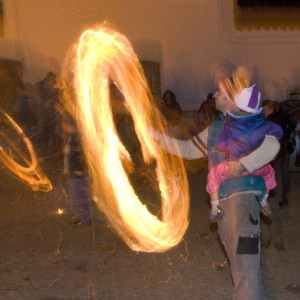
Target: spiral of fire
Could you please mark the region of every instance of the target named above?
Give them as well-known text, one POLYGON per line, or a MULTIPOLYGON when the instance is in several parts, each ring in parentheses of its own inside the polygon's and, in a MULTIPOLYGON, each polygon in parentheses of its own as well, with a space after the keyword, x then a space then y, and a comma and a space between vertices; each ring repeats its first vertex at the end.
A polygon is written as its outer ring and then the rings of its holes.
POLYGON ((131 249, 136 251, 153 252, 161 252, 166 251, 180 242, 188 226, 189 214, 189 199, 187 179, 182 160, 179 156, 170 155, 160 148, 151 135, 150 129, 154 128, 159 132, 164 133, 164 128, 155 103, 153 99, 138 59, 130 43, 126 37, 105 25, 101 25, 96 28, 86 30, 80 37, 75 49, 76 55, 72 71, 74 76, 72 84, 75 91, 75 97, 69 97, 66 103, 74 113, 81 136, 84 150, 92 183, 92 192, 99 209, 103 211, 114 227, 131 249), (131 161, 130 155, 119 139, 113 119, 109 97, 109 84, 112 80, 124 96, 126 106, 132 117, 136 134, 141 144, 144 162, 148 164, 151 160, 156 160, 156 176, 160 190, 161 206, 161 217, 152 214, 141 202, 130 183, 124 165, 125 161, 131 161))
POLYGON ((29 186, 35 191, 42 191, 47 192, 52 190, 52 185, 50 181, 40 168, 38 162, 34 149, 31 142, 26 136, 21 128, 4 110, 0 109, 1 122, 5 124, 15 131, 15 132, 23 142, 23 145, 26 146, 26 151, 17 146, 5 132, 1 130, 0 134, 2 142, 9 146, 8 147, 9 151, 5 151, 1 146, 0 153, 0 160, 7 169, 17 176, 20 180, 24 182, 29 186), (18 161, 14 158, 18 157, 18 161))

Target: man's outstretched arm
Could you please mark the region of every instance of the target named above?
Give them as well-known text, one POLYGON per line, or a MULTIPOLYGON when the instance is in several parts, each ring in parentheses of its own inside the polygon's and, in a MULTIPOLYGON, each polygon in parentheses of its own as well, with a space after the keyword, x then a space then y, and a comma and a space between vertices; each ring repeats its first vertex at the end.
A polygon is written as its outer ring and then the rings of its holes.
POLYGON ((157 140, 161 147, 165 149, 168 152, 172 154, 179 155, 183 158, 189 160, 198 159, 207 156, 207 145, 208 129, 204 130, 195 136, 187 140, 181 140, 177 139, 161 134, 154 130, 153 129, 151 133, 153 137, 157 140))

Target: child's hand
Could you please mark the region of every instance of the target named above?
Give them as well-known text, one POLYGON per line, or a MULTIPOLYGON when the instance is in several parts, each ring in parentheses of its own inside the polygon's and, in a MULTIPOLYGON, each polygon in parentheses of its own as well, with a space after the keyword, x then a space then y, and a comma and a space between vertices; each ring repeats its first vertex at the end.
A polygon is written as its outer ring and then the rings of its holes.
POLYGON ((227 164, 228 168, 225 172, 224 175, 228 176, 230 178, 239 177, 244 170, 244 168, 241 163, 237 160, 238 161, 227 161, 227 164))

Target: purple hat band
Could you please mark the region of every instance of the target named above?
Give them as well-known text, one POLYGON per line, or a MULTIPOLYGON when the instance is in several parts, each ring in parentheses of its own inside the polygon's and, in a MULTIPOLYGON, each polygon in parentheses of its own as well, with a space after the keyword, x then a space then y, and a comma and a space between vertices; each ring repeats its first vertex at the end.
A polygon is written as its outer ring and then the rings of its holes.
POLYGON ((259 100, 258 91, 259 93, 258 88, 256 84, 254 85, 253 86, 252 91, 248 105, 249 108, 256 109, 258 105, 258 98, 259 100))

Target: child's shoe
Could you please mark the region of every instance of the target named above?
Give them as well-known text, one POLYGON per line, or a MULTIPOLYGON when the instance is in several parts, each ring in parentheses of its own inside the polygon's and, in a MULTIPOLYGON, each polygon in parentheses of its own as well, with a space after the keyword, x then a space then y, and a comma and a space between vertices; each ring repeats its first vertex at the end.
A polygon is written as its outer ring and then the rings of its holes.
POLYGON ((270 217, 272 214, 272 210, 271 212, 270 206, 268 202, 264 203, 261 202, 260 205, 260 210, 262 213, 263 214, 268 217, 270 217))
POLYGON ((211 223, 215 223, 216 222, 223 217, 224 213, 220 206, 218 206, 215 208, 210 210, 210 214, 209 219, 211 223))

